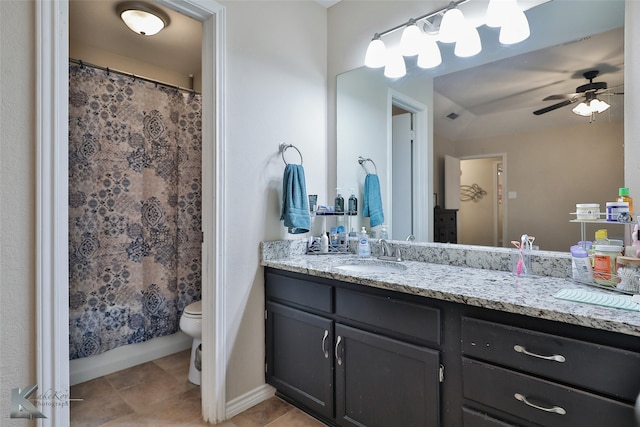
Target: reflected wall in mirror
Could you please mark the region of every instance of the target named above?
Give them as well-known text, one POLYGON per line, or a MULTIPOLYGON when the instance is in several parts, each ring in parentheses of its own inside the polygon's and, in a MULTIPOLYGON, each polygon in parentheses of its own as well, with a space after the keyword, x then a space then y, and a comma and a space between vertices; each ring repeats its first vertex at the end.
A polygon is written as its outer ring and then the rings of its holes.
MULTIPOLYGON (((443 69, 423 70, 409 64, 407 77, 395 80, 386 79, 380 69, 359 68, 337 77, 337 183, 342 188, 358 188, 361 197, 365 172, 356 161, 358 156, 373 158, 378 166, 387 225, 393 223, 393 217, 412 212, 413 233, 418 241, 433 241, 433 209, 436 202, 445 209, 444 155, 449 155, 463 160, 502 156, 501 186, 486 182, 481 185, 491 191, 482 201, 495 205, 498 200, 505 212, 495 209, 492 230, 488 237, 479 240, 473 228, 486 227, 475 222, 486 209, 472 201, 460 202, 458 243, 505 246, 525 233, 535 236, 540 249, 566 252, 580 237, 580 226, 569 222, 576 203, 600 203, 604 211, 605 201, 615 200, 618 188, 623 186, 623 95, 604 95, 611 108, 591 119, 574 114, 570 105, 536 116, 532 112, 560 101, 542 101, 549 95, 574 93, 578 86, 588 83, 581 73, 597 68, 601 73, 593 80, 607 82, 611 92, 623 92, 624 1, 591 1, 587 2, 549 2, 526 11, 532 30, 532 38, 518 48, 486 45, 485 39, 498 38, 487 27, 479 27, 485 51, 476 58, 460 61, 443 47, 443 69), (414 113, 413 157, 403 167, 393 166, 392 108, 394 104, 414 113), (393 173, 399 169, 413 169, 412 204, 394 202, 393 173), (569 13, 581 24, 551 19, 569 13), (445 117, 452 113, 458 116, 454 121, 445 117)), ((623 227, 610 226, 609 235, 622 236, 623 227)), ((408 236, 398 235, 389 227, 390 238, 400 240, 408 236)), ((589 226, 586 238, 592 238, 595 227, 589 226)), ((360 217, 356 221, 368 227, 368 220, 360 217)), ((460 188, 455 186, 455 197, 460 200, 460 188)), ((461 177, 461 185, 473 184, 461 177)))

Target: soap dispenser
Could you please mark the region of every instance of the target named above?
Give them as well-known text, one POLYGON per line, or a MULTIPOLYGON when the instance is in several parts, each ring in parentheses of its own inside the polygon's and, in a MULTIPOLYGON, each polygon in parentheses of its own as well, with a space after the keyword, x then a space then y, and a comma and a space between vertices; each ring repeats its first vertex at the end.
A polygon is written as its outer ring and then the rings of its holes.
POLYGON ((359 237, 358 246, 358 256, 363 257, 367 257, 371 255, 371 250, 369 241, 369 237, 364 226, 363 226, 360 233, 359 237))
POLYGON ((344 213, 344 199, 341 194, 340 188, 337 188, 337 195, 334 201, 334 211, 336 215, 343 215, 344 213))
POLYGON ((347 211, 348 215, 357 215, 357 207, 358 201, 355 195, 354 189, 350 191, 350 196, 348 200, 348 207, 347 211))

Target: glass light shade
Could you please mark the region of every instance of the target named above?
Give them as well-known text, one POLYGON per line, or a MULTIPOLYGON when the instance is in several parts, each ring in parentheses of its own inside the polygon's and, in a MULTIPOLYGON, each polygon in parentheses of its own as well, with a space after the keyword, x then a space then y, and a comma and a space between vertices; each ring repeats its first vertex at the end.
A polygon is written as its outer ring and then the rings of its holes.
POLYGON ((384 75, 389 78, 398 78, 403 77, 406 73, 406 65, 403 57, 398 49, 388 53, 388 57, 386 67, 385 65, 384 75))
POLYGON ((461 57, 468 57, 473 56, 481 52, 482 49, 480 37, 477 29, 470 24, 466 24, 466 27, 457 41, 455 47, 454 52, 456 56, 461 57))
POLYGON ((412 22, 412 24, 407 25, 403 31, 401 38, 400 45, 402 55, 407 56, 413 56, 419 53, 420 46, 422 39, 422 32, 416 24, 412 22))
POLYGON ((504 0, 490 0, 487 9, 485 20, 485 24, 489 27, 501 27, 504 20, 504 10, 502 6, 504 5, 504 0))
POLYGON ((366 52, 365 59, 365 66, 372 68, 379 68, 385 66, 387 61, 387 57, 386 48, 383 41, 376 36, 369 44, 366 52))
POLYGON ((598 99, 595 99, 591 101, 590 106, 592 110, 598 113, 601 113, 605 111, 610 108, 610 105, 604 101, 602 101, 598 99))
POLYGON ((530 30, 528 20, 523 11, 516 7, 516 11, 505 20, 501 28, 499 38, 500 43, 507 45, 518 43, 528 38, 530 34, 530 30))
POLYGON ((582 102, 572 109, 572 110, 575 114, 583 116, 589 116, 592 114, 591 110, 588 105, 584 102, 582 102))
POLYGON ((418 54, 417 65, 421 68, 427 69, 429 68, 433 68, 441 64, 442 61, 440 49, 439 48, 434 37, 424 34, 422 40, 420 50, 418 54))
POLYGON ((148 36, 155 35, 165 27, 165 22, 159 17, 150 12, 142 10, 129 9, 121 12, 121 18, 127 26, 129 28, 133 31, 139 34, 148 36))
POLYGON ((464 25, 464 17, 461 11, 456 8, 447 10, 444 15, 441 22, 439 36, 439 41, 446 43, 451 43, 456 42, 461 31, 463 31, 464 25))

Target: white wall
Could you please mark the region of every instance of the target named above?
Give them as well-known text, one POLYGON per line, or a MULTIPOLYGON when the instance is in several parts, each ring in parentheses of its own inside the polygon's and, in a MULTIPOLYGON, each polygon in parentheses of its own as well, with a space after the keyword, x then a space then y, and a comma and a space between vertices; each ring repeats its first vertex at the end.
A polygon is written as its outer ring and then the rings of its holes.
MULTIPOLYGON (((326 15, 326 10, 312 1, 230 1, 224 3, 227 8, 227 144, 225 148, 227 205, 225 209, 228 243, 222 253, 227 273, 227 314, 229 361, 227 380, 227 399, 231 400, 259 386, 264 384, 264 316, 263 269, 259 267, 259 241, 290 238, 279 220, 284 164, 278 152, 280 141, 295 145, 303 154, 307 191, 326 200, 327 164, 326 141, 326 15)), ((296 154, 288 150, 287 159, 297 163, 296 154)))
POLYGON ((18 387, 22 388, 36 383, 35 333, 36 329, 35 284, 36 277, 35 263, 35 166, 35 76, 34 27, 35 12, 34 2, 10 1, 0 1, 0 92, 3 98, 0 107, 0 426, 17 426, 36 425, 25 420, 9 420, 11 389, 18 387))

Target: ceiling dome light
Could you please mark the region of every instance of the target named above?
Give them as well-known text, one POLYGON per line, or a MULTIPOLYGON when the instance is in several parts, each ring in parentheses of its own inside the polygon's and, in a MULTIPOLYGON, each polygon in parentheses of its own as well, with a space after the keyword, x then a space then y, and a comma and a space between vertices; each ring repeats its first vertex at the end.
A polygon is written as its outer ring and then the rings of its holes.
POLYGON ((440 49, 439 48, 434 37, 424 34, 422 40, 420 50, 418 54, 417 65, 421 68, 426 69, 433 68, 441 64, 442 61, 440 49))
POLYGON ((145 2, 132 1, 120 3, 116 6, 116 11, 127 27, 137 34, 149 36, 156 34, 169 24, 170 20, 168 15, 160 9, 145 2))
POLYGON ((446 43, 451 43, 456 42, 464 27, 464 15, 458 8, 453 8, 446 11, 442 19, 439 34, 439 41, 446 43))
POLYGON ((403 31, 400 42, 401 50, 402 55, 407 56, 413 56, 419 54, 420 45, 422 41, 422 32, 416 24, 412 18, 409 22, 403 31))
POLYGON ((403 57, 397 49, 393 51, 388 53, 388 60, 384 71, 384 75, 389 78, 398 78, 403 77, 406 73, 406 65, 403 57))
POLYGON ((374 37, 369 44, 365 56, 365 66, 372 68, 379 68, 385 66, 387 61, 387 57, 386 48, 384 42, 380 38, 378 34, 375 34, 374 37))

